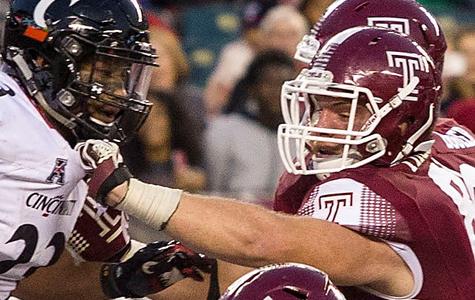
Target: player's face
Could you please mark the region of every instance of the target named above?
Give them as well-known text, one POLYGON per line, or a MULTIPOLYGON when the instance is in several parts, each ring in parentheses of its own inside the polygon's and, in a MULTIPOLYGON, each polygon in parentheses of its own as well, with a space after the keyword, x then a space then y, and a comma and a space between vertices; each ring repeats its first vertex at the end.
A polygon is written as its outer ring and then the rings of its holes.
MULTIPOLYGON (((354 112, 354 118, 352 118, 352 109, 351 100, 347 99, 343 99, 321 96, 316 97, 311 95, 312 100, 311 117, 308 121, 310 126, 321 128, 343 130, 347 131, 351 130, 356 131, 361 129, 367 121, 371 115, 364 103, 358 103, 354 112)), ((343 145, 335 143, 318 141, 311 141, 308 145, 312 153, 318 157, 325 157, 342 154, 343 149, 343 145)), ((318 135, 324 137, 344 139, 346 135, 335 133, 318 133, 318 135)))
POLYGON ((128 73, 130 69, 130 66, 117 59, 108 57, 107 59, 95 61, 95 63, 87 62, 83 64, 80 74, 83 81, 96 83, 101 85, 106 92, 99 95, 98 100, 91 99, 93 100, 88 101, 88 111, 91 117, 104 123, 108 124, 114 122, 117 118, 121 110, 113 104, 118 100, 112 96, 123 97, 127 96, 126 86, 128 73))

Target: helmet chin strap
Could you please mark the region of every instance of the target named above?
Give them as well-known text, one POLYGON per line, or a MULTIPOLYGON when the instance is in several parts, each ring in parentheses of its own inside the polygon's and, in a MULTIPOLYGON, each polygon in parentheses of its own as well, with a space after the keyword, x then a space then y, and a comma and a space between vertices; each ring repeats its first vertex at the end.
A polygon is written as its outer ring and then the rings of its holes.
MULTIPOLYGON (((400 106, 405 99, 415 90, 420 81, 418 77, 412 77, 410 81, 400 92, 390 99, 390 101, 380 109, 378 116, 381 119, 394 109, 400 106)), ((424 134, 428 128, 432 125, 434 118, 434 104, 431 104, 429 108, 429 115, 428 119, 424 125, 410 137, 408 139, 406 143, 396 157, 391 163, 392 164, 400 160, 411 153, 414 149, 414 142, 424 134)))
POLYGON ((406 143, 396 157, 391 163, 392 164, 396 163, 403 158, 409 155, 413 150, 422 151, 428 151, 427 147, 432 147, 432 141, 420 143, 415 149, 414 146, 414 142, 419 138, 431 127, 434 120, 434 104, 431 104, 429 108, 429 116, 427 120, 424 125, 419 128, 411 137, 409 137, 406 143))
POLYGON ((35 99, 45 112, 55 120, 63 125, 69 129, 74 129, 77 125, 71 120, 66 118, 62 115, 58 113, 49 105, 44 97, 43 93, 39 91, 34 80, 33 75, 26 62, 24 58, 20 49, 15 49, 15 53, 12 55, 11 51, 7 51, 8 55, 7 59, 14 62, 17 66, 21 73, 25 88, 27 89, 29 94, 35 99))
POLYGON ((377 116, 381 119, 385 117, 388 114, 394 109, 400 106, 405 99, 415 90, 420 81, 421 80, 417 77, 412 77, 410 81, 405 87, 400 90, 400 92, 395 95, 382 107, 381 108, 377 116))

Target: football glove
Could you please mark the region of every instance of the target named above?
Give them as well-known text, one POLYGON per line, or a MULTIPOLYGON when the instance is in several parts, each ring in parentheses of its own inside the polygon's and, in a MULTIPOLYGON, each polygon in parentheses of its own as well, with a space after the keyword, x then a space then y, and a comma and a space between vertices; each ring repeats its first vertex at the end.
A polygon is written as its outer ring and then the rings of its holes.
POLYGON ((88 195, 100 203, 104 205, 105 198, 112 189, 133 177, 124 163, 121 155, 120 154, 118 145, 107 140, 97 140, 91 139, 84 142, 79 143, 75 146, 75 150, 78 151, 81 157, 81 165, 91 176, 88 180, 88 195))
POLYGON ((161 241, 152 243, 139 250, 131 259, 121 263, 107 263, 102 266, 100 278, 102 289, 106 296, 112 298, 124 297, 137 298, 156 293, 187 277, 200 281, 204 280, 202 272, 210 273, 212 266, 212 260, 207 258, 203 255, 195 252, 176 241, 167 242, 161 241))

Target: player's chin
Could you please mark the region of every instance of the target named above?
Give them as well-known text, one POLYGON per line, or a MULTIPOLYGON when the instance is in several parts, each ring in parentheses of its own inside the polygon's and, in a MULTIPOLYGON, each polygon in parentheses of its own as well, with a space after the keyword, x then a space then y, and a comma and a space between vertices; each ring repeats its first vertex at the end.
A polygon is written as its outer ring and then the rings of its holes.
POLYGON ((95 120, 99 120, 101 123, 106 124, 111 124, 115 122, 118 118, 120 114, 121 110, 118 108, 113 106, 107 105, 102 105, 104 106, 96 107, 92 113, 91 111, 91 115, 95 120))
POLYGON ((92 116, 97 120, 101 121, 103 123, 108 125, 112 124, 117 120, 118 116, 118 114, 106 113, 99 113, 92 116))

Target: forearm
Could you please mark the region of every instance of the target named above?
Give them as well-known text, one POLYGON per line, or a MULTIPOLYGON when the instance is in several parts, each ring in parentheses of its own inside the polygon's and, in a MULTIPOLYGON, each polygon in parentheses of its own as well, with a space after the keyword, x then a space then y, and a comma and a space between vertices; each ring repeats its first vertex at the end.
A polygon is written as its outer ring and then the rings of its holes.
MULTIPOLYGON (((159 221, 151 217, 148 221, 149 225, 159 229, 166 225, 165 229, 170 235, 195 249, 232 263, 255 267, 273 263, 293 261, 308 264, 324 270, 339 285, 363 285, 382 280, 386 282, 388 276, 399 272, 407 277, 406 267, 398 255, 383 242, 371 240, 337 224, 308 217, 279 214, 254 205, 212 197, 183 193, 178 199, 176 209, 168 216, 157 214, 159 221)), ((144 211, 142 217, 149 218, 149 208, 143 206, 147 199, 132 197, 128 193, 124 200, 129 203, 127 207, 134 206, 144 211)), ((155 188, 160 194, 163 187, 148 186, 152 192, 155 188)), ((113 197, 121 199, 125 196, 119 193, 113 197)), ((154 201, 161 201, 159 197, 152 196, 154 201)), ((114 189, 112 194, 116 194, 119 189, 114 189)), ((146 195, 155 195, 150 192, 146 195)))
POLYGON ((277 239, 281 239, 273 228, 277 231, 281 226, 277 215, 256 205, 238 202, 234 200, 197 195, 184 193, 176 211, 170 219, 165 229, 167 233, 196 249, 218 258, 237 264, 256 267, 274 262, 272 257, 269 253, 269 240, 262 237, 273 235, 277 239))
MULTIPOLYGON (((355 235, 358 240, 363 238, 352 232, 335 224, 315 219, 279 214, 255 205, 235 201, 218 197, 212 197, 183 193, 175 211, 168 219, 165 229, 168 234, 195 249, 221 259, 237 264, 256 267, 272 263, 290 261, 305 262, 318 267, 322 265, 329 271, 338 268, 339 264, 334 264, 334 255, 338 255, 338 249, 345 253, 343 244, 345 239, 336 238, 330 233, 336 230, 345 235, 355 235)), ((128 198, 131 194, 127 194, 128 206, 134 205, 143 208, 142 201, 147 199, 128 198)), ((109 198, 122 199, 125 194, 125 189, 114 189, 109 198)), ((158 229, 162 228, 162 221, 157 222, 151 218, 148 224, 158 229)), ((339 255, 340 259, 344 259, 344 255, 339 255)), ((144 209, 148 216, 149 209, 144 209)), ((133 214, 137 211, 126 211, 133 214)), ((153 185, 148 187, 154 189, 153 185)), ((353 256, 349 254, 348 259, 353 256)))
MULTIPOLYGON (((279 215, 255 205, 247 204, 227 199, 183 193, 178 196, 179 200, 173 213, 163 215, 158 212, 155 216, 153 212, 162 206, 158 202, 166 202, 160 197, 156 197, 156 193, 161 194, 162 187, 144 184, 135 180, 129 187, 124 184, 114 189, 107 197, 108 204, 114 205, 121 201, 117 207, 141 219, 150 226, 160 230, 167 224, 165 229, 170 236, 179 240, 197 250, 235 263, 250 266, 260 266, 274 261, 267 258, 267 251, 270 240, 261 238, 265 236, 288 235, 278 229, 284 227, 281 223, 279 215)), ((173 211, 167 206, 166 211, 173 211)))

